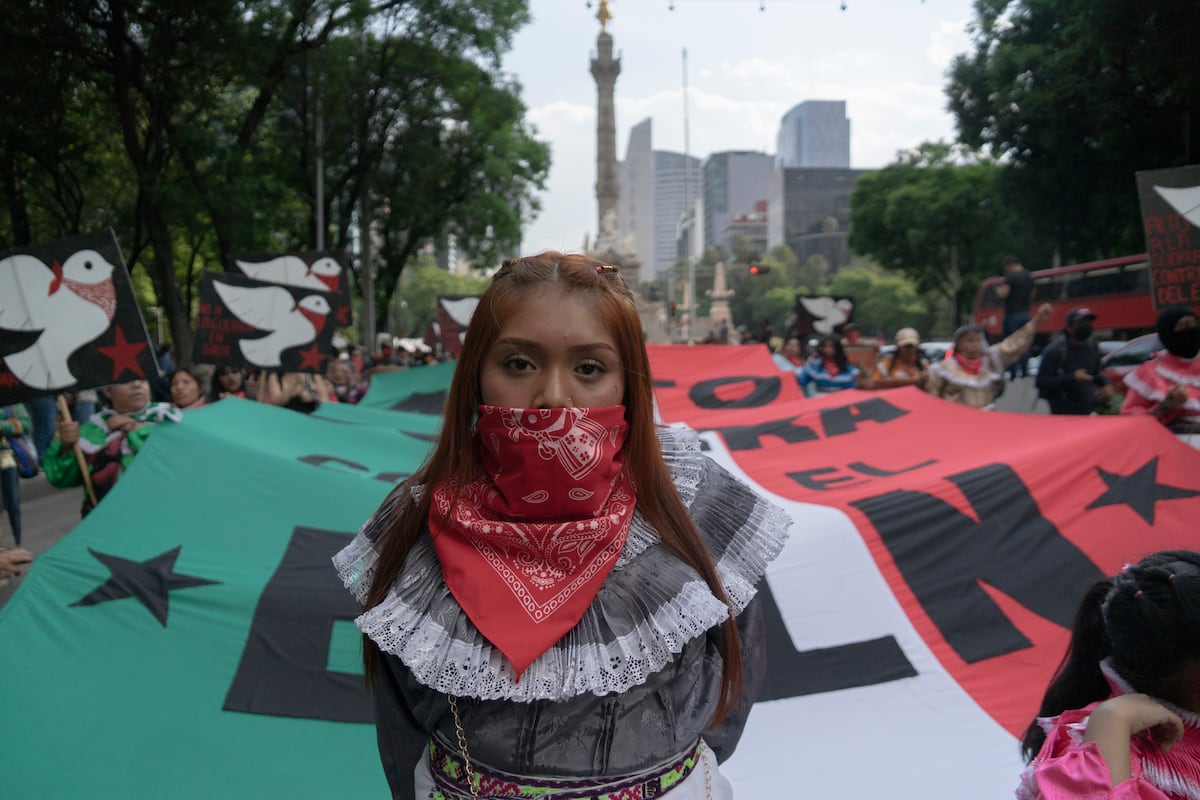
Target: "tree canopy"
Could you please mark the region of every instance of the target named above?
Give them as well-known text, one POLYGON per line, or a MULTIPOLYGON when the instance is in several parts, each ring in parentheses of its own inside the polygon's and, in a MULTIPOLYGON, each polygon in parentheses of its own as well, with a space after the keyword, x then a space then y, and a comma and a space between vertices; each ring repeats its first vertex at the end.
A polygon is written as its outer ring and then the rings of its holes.
POLYGON ((973 51, 954 58, 946 90, 961 142, 1006 164, 1006 195, 1015 203, 1024 222, 1052 240, 1066 263, 1140 252, 1144 249, 1134 172, 1194 163, 1200 156, 1200 5, 1192 0, 1018 0, 976 0, 972 27, 973 51))
POLYGON ((944 144, 924 144, 883 169, 863 175, 857 182, 851 203, 850 245, 856 254, 869 256, 888 269, 912 278, 921 294, 935 294, 948 299, 957 310, 956 322, 969 311, 976 287, 985 277, 998 273, 1005 253, 1018 252, 1030 265, 1049 260, 1051 253, 1047 243, 1035 239, 1004 197, 1002 182, 1003 168, 990 160, 971 161, 968 154, 944 144))
POLYGON ((30 1, 0 15, 0 86, 8 102, 0 127, 0 245, 19 245, 112 225, 132 267, 146 270, 182 357, 190 353, 190 290, 201 268, 219 269, 233 253, 316 249, 316 164, 322 164, 326 247, 345 247, 366 230, 377 247, 377 306, 384 309, 405 266, 421 248, 453 239, 460 254, 490 260, 518 243, 521 227, 537 210, 534 198, 548 171, 549 152, 526 124, 518 87, 500 71, 500 60, 516 30, 528 21, 527 0, 302 0, 115 0, 103 4, 30 1), (317 127, 324 129, 319 153, 317 127))

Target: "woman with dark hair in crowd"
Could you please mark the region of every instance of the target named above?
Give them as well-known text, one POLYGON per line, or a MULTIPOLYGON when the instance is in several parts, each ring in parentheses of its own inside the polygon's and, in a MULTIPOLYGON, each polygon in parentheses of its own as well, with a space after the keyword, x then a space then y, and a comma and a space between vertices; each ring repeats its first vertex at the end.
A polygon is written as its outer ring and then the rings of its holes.
POLYGON ((202 382, 199 374, 190 367, 182 366, 171 372, 169 379, 169 386, 173 406, 180 411, 202 407, 207 403, 202 391, 202 382))
POLYGON ((367 672, 374 689, 379 748, 395 798, 492 798, 486 787, 502 781, 517 793, 549 798, 616 797, 729 798, 731 789, 716 767, 735 747, 764 674, 765 648, 756 584, 785 541, 788 517, 701 453, 694 431, 656 427, 649 360, 634 300, 617 268, 581 255, 548 254, 505 261, 479 302, 456 367, 437 444, 425 466, 394 490, 352 543, 334 559, 345 582, 367 609, 361 617, 367 672))
POLYGON ((1022 741, 1022 752, 1029 764, 1016 794, 1020 800, 1062 800, 1079 797, 1136 800, 1180 800, 1200 797, 1200 554, 1190 551, 1165 551, 1151 555, 1091 587, 1082 600, 1065 658, 1047 689, 1037 718, 1029 725, 1022 741))
POLYGON ((816 353, 800 369, 796 370, 797 381, 808 395, 833 392, 857 387, 860 370, 849 362, 840 338, 831 334, 820 339, 816 353))
POLYGON ((208 396, 208 402, 215 402, 226 397, 246 398, 245 379, 245 374, 242 369, 227 365, 216 366, 212 374, 208 396))

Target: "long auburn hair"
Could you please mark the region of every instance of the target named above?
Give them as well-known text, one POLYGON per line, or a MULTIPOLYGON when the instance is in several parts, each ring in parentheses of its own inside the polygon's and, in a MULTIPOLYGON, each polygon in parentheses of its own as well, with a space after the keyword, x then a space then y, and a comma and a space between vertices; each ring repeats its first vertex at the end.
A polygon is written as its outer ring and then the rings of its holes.
MULTIPOLYGON (((424 465, 395 489, 383 505, 408 494, 415 485, 438 486, 454 479, 460 487, 474 479, 483 464, 473 428, 481 398, 479 376, 484 359, 511 316, 531 290, 550 285, 587 296, 614 339, 623 364, 625 383, 625 418, 629 428, 624 448, 625 462, 636 488, 638 508, 657 532, 664 546, 701 575, 715 596, 730 605, 711 556, 678 493, 660 451, 655 430, 652 381, 643 332, 632 295, 616 268, 582 255, 547 251, 535 256, 505 260, 474 311, 447 397, 445 415, 437 443, 424 465)), ((378 545, 379 559, 366 601, 368 609, 380 604, 403 569, 407 558, 426 528, 433 491, 425 491, 410 502, 398 502, 378 545)), ((743 680, 738 630, 731 614, 722 626, 721 651, 723 662, 721 695, 711 724, 718 724, 737 702, 743 680)), ((364 659, 368 680, 382 665, 382 656, 372 640, 364 636, 364 659)))

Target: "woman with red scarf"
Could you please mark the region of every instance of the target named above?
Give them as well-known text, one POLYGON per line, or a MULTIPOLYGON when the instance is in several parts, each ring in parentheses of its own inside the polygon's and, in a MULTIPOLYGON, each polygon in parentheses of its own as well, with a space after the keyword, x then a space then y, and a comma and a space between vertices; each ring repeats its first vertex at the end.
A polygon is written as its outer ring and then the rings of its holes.
POLYGON ((367 609, 360 618, 383 766, 394 797, 459 799, 518 795, 552 798, 668 797, 672 800, 733 796, 717 765, 733 751, 764 675, 766 653, 756 586, 784 543, 789 518, 701 453, 695 432, 654 425, 652 378, 635 303, 617 268, 586 257, 552 253, 504 262, 473 316, 446 403, 446 416, 437 445, 423 468, 395 489, 350 545, 333 559, 344 581, 367 609))
POLYGON ((1043 304, 1032 319, 1003 340, 988 347, 983 328, 976 325, 963 326, 955 331, 953 354, 930 366, 925 389, 931 394, 953 402, 978 408, 989 407, 1001 391, 1005 380, 1005 370, 1020 359, 1031 347, 1038 325, 1051 314, 1053 308, 1048 304, 1043 304))

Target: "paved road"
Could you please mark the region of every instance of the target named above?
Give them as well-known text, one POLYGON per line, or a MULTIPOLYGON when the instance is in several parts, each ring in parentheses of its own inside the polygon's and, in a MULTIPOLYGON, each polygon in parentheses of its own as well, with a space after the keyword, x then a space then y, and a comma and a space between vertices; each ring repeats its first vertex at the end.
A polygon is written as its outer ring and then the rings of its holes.
MULTIPOLYGON (((37 556, 45 552, 72 529, 79 520, 79 509, 83 491, 78 487, 61 491, 50 486, 42 474, 35 478, 21 481, 23 532, 23 546, 37 556)), ((1038 399, 1032 377, 1011 382, 996 405, 998 410, 1028 413, 1047 413, 1046 402, 1038 399)), ((0 608, 13 594, 24 577, 10 579, 8 584, 0 587, 0 608)), ((0 515, 0 529, 3 533, 0 543, 5 547, 11 547, 13 543, 6 516, 0 515)))
MULTIPOLYGON (((82 488, 59 490, 47 484, 44 474, 34 478, 21 481, 22 508, 22 545, 33 553, 35 558, 46 551, 71 530, 79 520, 79 512, 82 496, 82 488)), ((0 587, 0 606, 4 605, 24 579, 24 576, 10 579, 7 584, 0 587)), ((4 547, 12 547, 13 541, 6 514, 0 512, 0 543, 4 547)))

